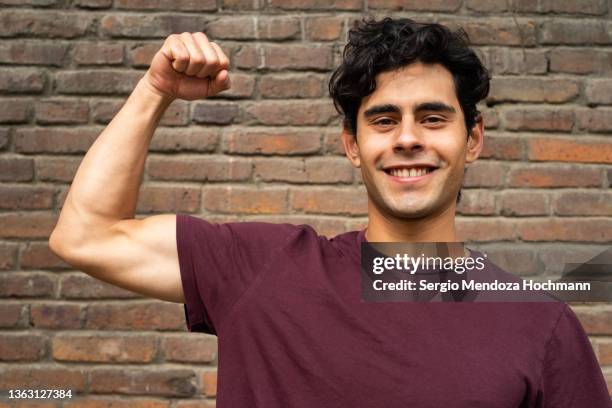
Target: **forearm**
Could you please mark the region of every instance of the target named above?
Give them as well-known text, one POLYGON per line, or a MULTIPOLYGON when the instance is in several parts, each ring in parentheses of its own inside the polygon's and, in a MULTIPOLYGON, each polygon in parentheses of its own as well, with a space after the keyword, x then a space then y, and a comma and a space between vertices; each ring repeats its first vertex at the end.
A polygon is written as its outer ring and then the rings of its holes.
POLYGON ((142 78, 121 109, 91 146, 80 164, 67 196, 58 220, 54 233, 62 237, 62 242, 70 237, 78 240, 94 232, 107 227, 120 220, 134 218, 145 162, 151 138, 164 112, 172 101, 153 91, 142 78))

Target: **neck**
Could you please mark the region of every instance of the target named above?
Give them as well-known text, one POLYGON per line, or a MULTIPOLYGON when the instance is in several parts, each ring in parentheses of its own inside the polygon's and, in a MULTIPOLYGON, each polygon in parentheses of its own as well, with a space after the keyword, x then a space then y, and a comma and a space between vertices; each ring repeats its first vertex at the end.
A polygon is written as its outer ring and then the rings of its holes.
POLYGON ((455 209, 456 207, 454 202, 449 206, 437 213, 428 215, 427 217, 410 219, 406 218, 399 218, 384 214, 369 199, 368 204, 368 224, 365 236, 366 240, 370 242, 459 242, 455 227, 455 209))

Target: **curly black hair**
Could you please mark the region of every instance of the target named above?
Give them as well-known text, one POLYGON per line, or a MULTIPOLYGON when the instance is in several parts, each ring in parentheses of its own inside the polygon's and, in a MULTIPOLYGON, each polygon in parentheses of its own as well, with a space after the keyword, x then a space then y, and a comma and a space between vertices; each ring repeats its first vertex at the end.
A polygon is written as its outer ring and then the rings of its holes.
POLYGON ((452 74, 458 100, 463 111, 468 135, 481 116, 475 105, 488 95, 490 78, 489 73, 470 46, 467 34, 462 28, 454 32, 447 27, 436 23, 419 23, 407 18, 394 19, 386 17, 378 21, 372 18, 365 18, 360 21, 355 21, 354 27, 349 30, 347 43, 343 52, 343 62, 333 73, 329 82, 329 91, 337 111, 344 116, 344 126, 352 135, 356 135, 357 121, 357 114, 362 98, 372 93, 376 86, 376 74, 397 69, 415 62, 442 64, 452 74))

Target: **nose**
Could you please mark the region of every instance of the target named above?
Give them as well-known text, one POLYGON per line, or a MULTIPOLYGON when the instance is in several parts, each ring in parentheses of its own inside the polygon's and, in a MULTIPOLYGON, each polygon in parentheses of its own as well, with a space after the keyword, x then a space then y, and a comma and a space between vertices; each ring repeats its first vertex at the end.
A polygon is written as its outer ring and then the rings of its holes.
POLYGON ((415 125, 408 121, 404 121, 404 125, 399 128, 399 133, 395 139, 393 145, 393 149, 394 153, 412 153, 422 151, 425 147, 424 142, 415 125))

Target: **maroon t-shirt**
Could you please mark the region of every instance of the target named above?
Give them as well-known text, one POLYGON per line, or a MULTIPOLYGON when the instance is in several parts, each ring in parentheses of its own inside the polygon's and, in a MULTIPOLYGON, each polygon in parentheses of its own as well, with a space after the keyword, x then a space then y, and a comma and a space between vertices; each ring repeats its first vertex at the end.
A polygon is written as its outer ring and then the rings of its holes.
POLYGON ((360 276, 360 245, 365 239, 364 231, 347 232, 330 239, 318 235, 310 226, 253 222, 215 224, 187 214, 177 214, 177 244, 189 331, 212 333, 218 336, 218 380, 217 403, 220 408, 245 407, 386 407, 453 408, 493 407, 608 408, 612 406, 603 376, 586 334, 572 310, 564 302, 432 303, 400 302, 366 302, 362 300, 360 276))

